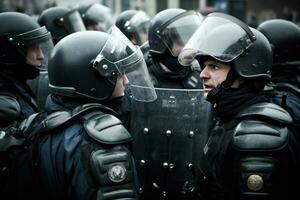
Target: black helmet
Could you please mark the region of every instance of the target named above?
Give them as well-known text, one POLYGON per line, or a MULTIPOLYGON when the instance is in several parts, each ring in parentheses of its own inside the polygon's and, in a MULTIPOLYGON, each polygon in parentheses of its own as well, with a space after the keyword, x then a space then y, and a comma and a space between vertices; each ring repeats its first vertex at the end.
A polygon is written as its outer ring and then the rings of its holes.
POLYGON ((128 78, 132 87, 132 93, 133 97, 139 100, 143 100, 143 98, 147 98, 152 101, 155 96, 151 96, 155 93, 148 74, 141 72, 146 72, 146 65, 141 51, 134 46, 116 27, 113 27, 110 34, 104 32, 94 31, 86 31, 74 33, 67 36, 57 43, 53 51, 49 64, 49 75, 50 89, 53 93, 65 96, 89 99, 103 102, 110 99, 116 84, 117 76, 124 73, 128 78))
POLYGON ((49 30, 51 33, 53 40, 54 44, 55 44, 61 39, 67 35, 74 32, 80 31, 84 31, 85 27, 81 18, 80 15, 77 10, 71 10, 67 8, 61 7, 55 6, 57 7, 52 7, 47 9, 42 12, 38 19, 38 23, 42 26, 46 26, 47 30, 49 30))
POLYGON ((112 25, 113 24, 112 19, 113 18, 112 13, 110 8, 101 4, 97 3, 93 3, 91 4, 85 4, 78 6, 78 10, 81 16, 86 27, 86 29, 91 30, 107 31, 112 25), (90 28, 90 26, 97 27, 95 28, 90 28))
POLYGON ((45 27, 41 27, 35 20, 28 15, 16 12, 5 12, 0 14, 0 20, 1 24, 0 35, 0 65, 3 67, 11 67, 13 70, 13 66, 17 67, 19 71, 21 64, 25 69, 24 65, 33 68, 37 67, 30 64, 26 64, 27 50, 30 48, 34 48, 38 47, 38 50, 42 50, 43 56, 43 60, 41 65, 47 65, 48 57, 53 47, 51 35, 50 34, 45 27))
POLYGON ((161 54, 165 53, 167 49, 171 52, 173 56, 178 56, 179 52, 178 51, 174 52, 172 48, 174 44, 178 44, 182 47, 189 38, 200 25, 203 18, 200 13, 193 11, 187 11, 182 9, 176 8, 167 9, 160 12, 154 16, 150 23, 149 32, 149 37, 148 37, 150 48, 150 53, 155 55, 156 54, 161 54))
POLYGON ((188 65, 193 61, 196 56, 201 66, 205 57, 211 57, 221 62, 228 63, 232 66, 237 74, 245 79, 270 79, 272 64, 272 51, 271 46, 266 37, 258 31, 249 27, 244 23, 232 16, 222 13, 213 13, 208 15, 199 28, 191 38, 183 49, 179 57, 179 60, 182 65, 188 65))
POLYGON ((143 11, 131 10, 126 10, 121 13, 117 18, 115 24, 125 35, 128 38, 135 43, 135 44, 140 45, 147 41, 148 39, 148 32, 150 20, 149 16, 144 12, 143 11))
POLYGON ((271 19, 273 20, 268 20, 260 24, 257 29, 265 35, 271 44, 273 51, 274 67, 279 65, 282 66, 286 66, 295 65, 299 66, 300 56, 300 27, 293 23, 293 22, 281 19, 271 19))

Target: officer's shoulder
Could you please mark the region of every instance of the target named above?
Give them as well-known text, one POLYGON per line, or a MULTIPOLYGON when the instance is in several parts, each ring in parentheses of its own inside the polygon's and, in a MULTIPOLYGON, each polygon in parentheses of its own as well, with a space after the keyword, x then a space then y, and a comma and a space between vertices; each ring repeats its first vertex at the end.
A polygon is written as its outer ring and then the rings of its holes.
POLYGON ((271 103, 259 103, 249 107, 245 109, 236 116, 239 122, 234 131, 234 148, 245 151, 266 151, 270 150, 271 151, 283 148, 287 144, 289 131, 288 126, 292 123, 292 119, 288 112, 279 106, 275 104, 271 103))
POLYGON ((84 128, 87 133, 91 138, 100 143, 105 144, 117 144, 126 143, 132 140, 132 138, 130 134, 119 119, 113 115, 100 112, 95 112, 85 117, 84 124, 84 128))
POLYGON ((105 144, 118 144, 130 141, 131 140, 131 136, 118 118, 114 116, 115 112, 100 104, 85 104, 78 107, 71 111, 58 111, 51 114, 43 121, 44 126, 42 132, 46 132, 73 124, 73 122, 78 119, 83 119, 83 126, 86 133, 94 140, 100 143, 105 144))
POLYGON ((18 118, 21 112, 21 107, 17 99, 12 96, 7 95, 3 94, 0 94, 0 122, 4 122, 8 123, 12 122, 18 118))

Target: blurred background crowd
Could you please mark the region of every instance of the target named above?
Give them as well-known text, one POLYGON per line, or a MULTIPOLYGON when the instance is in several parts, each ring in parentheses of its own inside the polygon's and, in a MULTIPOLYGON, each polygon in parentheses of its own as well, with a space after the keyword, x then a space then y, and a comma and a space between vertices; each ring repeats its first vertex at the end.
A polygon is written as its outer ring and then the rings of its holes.
POLYGON ((266 20, 276 18, 286 19, 298 24, 300 24, 300 8, 298 0, 263 0, 265 1, 257 0, 0 0, 0 12, 9 11, 19 11, 33 16, 37 16, 44 10, 50 7, 57 6, 61 6, 71 8, 75 8, 79 5, 85 3, 100 3, 109 7, 113 11, 115 19, 122 11, 131 9, 144 10, 151 18, 158 12, 168 8, 182 8, 188 10, 198 10, 201 14, 206 15, 215 11, 219 11, 227 13, 239 18, 254 27, 266 20))

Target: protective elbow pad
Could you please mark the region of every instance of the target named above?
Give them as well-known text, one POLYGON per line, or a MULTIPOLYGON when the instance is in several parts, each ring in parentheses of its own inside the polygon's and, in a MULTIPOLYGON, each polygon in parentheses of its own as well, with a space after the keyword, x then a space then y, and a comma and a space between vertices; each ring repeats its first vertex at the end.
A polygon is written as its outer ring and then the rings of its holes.
POLYGON ((92 152, 89 165, 92 178, 96 184, 98 188, 97 199, 132 199, 136 198, 136 194, 135 190, 133 174, 134 173, 133 169, 134 169, 133 161, 127 147, 120 145, 109 148, 102 148, 92 152))

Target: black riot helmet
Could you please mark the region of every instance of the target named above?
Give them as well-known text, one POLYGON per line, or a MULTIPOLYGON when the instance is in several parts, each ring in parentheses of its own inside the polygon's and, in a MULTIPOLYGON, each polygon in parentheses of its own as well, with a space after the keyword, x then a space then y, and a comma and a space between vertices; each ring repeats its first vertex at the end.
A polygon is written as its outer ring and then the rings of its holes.
POLYGON ((246 79, 260 79, 269 80, 271 75, 272 63, 272 51, 271 46, 266 37, 258 31, 249 27, 244 23, 233 16, 222 13, 213 13, 208 15, 201 25, 185 46, 179 56, 179 62, 183 65, 188 65, 196 58, 202 66, 205 58, 210 57, 218 61, 226 63, 230 63, 237 75, 246 79))
POLYGON ((92 30, 107 31, 113 24, 112 18, 113 18, 111 9, 108 7, 98 3, 94 3, 90 4, 83 4, 78 7, 78 10, 82 18, 87 30, 92 30))
POLYGON ((37 67, 47 65, 48 58, 53 47, 51 35, 50 34, 45 27, 41 27, 35 20, 28 15, 16 12, 5 12, 0 14, 0 21, 1 25, 0 32, 0 62, 1 68, 3 67, 17 71, 21 71, 25 69, 25 68, 32 71, 32 74, 28 73, 26 78, 31 79, 38 75, 37 67), (29 50, 37 52, 41 58, 40 63, 30 63, 27 57, 29 50))
POLYGON ((149 16, 143 11, 131 10, 126 10, 121 13, 117 18, 115 24, 125 35, 128 38, 135 44, 137 45, 141 45, 147 41, 148 39, 148 32, 150 20, 149 16))
POLYGON ((81 98, 103 102, 110 100, 116 84, 118 75, 126 75, 129 81, 133 98, 143 101, 151 101, 156 98, 154 89, 151 83, 141 51, 128 40, 115 25, 108 33, 96 31, 86 31, 74 33, 67 36, 57 43, 53 51, 49 64, 49 73, 50 91, 55 94, 77 98, 81 98))
POLYGON ((148 37, 150 48, 149 52, 153 55, 162 54, 169 50, 173 56, 178 56, 180 50, 175 50, 174 52, 173 46, 178 45, 183 47, 189 38, 200 25, 203 18, 200 13, 193 11, 187 11, 183 9, 176 8, 167 9, 162 11, 155 15, 153 19, 150 22, 149 31, 149 35, 148 37))
POLYGON ((76 10, 71 10, 67 8, 63 7, 61 7, 55 6, 57 7, 52 7, 47 9, 42 12, 38 19, 38 23, 42 26, 46 26, 47 30, 50 31, 53 39, 53 43, 55 44, 64 37, 69 34, 75 32, 80 31, 84 31, 85 27, 80 15, 78 11, 76 10))
MULTIPOLYGON (((268 20, 260 24, 257 29, 264 34, 272 45, 274 64, 274 68, 278 66, 286 66, 284 67, 293 66, 299 66, 300 62, 300 27, 293 23, 293 22, 281 19, 271 19, 273 20, 268 20)), ((294 69, 299 70, 298 67, 294 69)))

